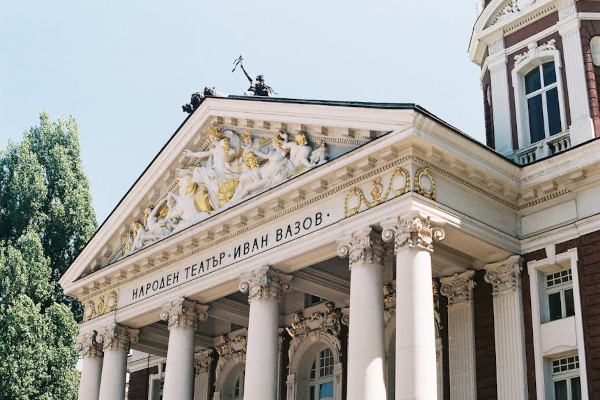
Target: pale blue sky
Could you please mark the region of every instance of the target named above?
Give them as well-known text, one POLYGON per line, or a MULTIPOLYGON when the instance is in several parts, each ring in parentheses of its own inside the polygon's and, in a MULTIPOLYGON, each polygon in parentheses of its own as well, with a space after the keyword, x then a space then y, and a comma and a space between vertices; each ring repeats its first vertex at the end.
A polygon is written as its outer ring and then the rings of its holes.
POLYGON ((18 139, 24 130, 36 123, 39 110, 47 109, 53 117, 73 115, 79 123, 84 167, 89 177, 98 220, 102 222, 185 117, 180 105, 189 101, 190 94, 210 84, 226 94, 241 94, 248 86, 240 73, 231 74, 232 61, 243 53, 250 74, 262 73, 281 97, 390 102, 415 102, 477 139, 484 140, 483 113, 477 67, 468 60, 467 46, 475 16, 475 0, 456 2, 435 0, 357 1, 211 1, 18 1, 0 0, 0 148, 4 148, 9 139, 18 139))

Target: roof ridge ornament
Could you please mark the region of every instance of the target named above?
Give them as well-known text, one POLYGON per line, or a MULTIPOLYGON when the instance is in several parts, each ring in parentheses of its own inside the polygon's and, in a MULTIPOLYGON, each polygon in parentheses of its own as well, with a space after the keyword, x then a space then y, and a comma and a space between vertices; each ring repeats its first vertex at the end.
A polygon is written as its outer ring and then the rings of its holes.
POLYGON ((239 66, 250 83, 250 87, 248 89, 244 94, 246 96, 262 96, 271 97, 277 94, 272 87, 266 84, 264 79, 264 75, 261 74, 257 75, 255 79, 252 79, 248 72, 246 70, 243 65, 244 60, 242 55, 233 61, 234 67, 232 70, 232 74, 236 70, 238 66, 239 66))

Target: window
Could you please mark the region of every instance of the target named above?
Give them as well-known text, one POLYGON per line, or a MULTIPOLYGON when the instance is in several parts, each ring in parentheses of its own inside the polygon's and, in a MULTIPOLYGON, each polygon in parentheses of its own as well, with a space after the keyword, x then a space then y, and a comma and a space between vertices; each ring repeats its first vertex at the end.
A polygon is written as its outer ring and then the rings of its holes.
POLYGON ((570 268, 546 275, 546 290, 548 298, 548 309, 549 321, 552 321, 569 317, 575 315, 575 308, 573 294, 572 272, 570 268))
POLYGON ((244 387, 244 374, 243 372, 237 376, 234 381, 233 396, 233 400, 239 400, 243 399, 244 387))
POLYGON ((305 294, 305 298, 304 303, 305 308, 318 304, 325 301, 326 300, 318 296, 316 296, 309 294, 305 294))
POLYGON ((556 70, 554 62, 547 62, 536 67, 524 76, 525 90, 531 144, 537 142, 555 134, 562 132, 562 128, 557 77, 556 70))
POLYGON ((552 374, 554 390, 554 396, 555 400, 581 400, 581 385, 579 375, 579 360, 578 356, 572 356, 554 360, 552 362, 552 374))
POLYGON ((163 398, 164 382, 164 378, 154 378, 151 383, 151 399, 154 400, 162 400, 163 398))
POLYGON ((328 348, 322 350, 312 363, 309 378, 309 400, 329 400, 334 398, 334 385, 333 378, 334 360, 332 351, 328 348))

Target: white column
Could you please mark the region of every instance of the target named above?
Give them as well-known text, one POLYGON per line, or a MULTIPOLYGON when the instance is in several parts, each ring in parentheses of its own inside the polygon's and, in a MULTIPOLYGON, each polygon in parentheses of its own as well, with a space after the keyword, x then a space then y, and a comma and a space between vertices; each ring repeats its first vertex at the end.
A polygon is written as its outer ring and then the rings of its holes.
POLYGON ((194 385, 194 356, 195 334, 198 320, 206 320, 208 316, 208 307, 183 298, 179 298, 165 305, 160 315, 161 319, 168 321, 169 337, 163 396, 164 400, 192 400, 194 385))
POLYGON ((271 270, 267 267, 262 267, 242 278, 239 288, 241 292, 248 293, 248 300, 250 305, 244 389, 244 400, 275 400, 277 396, 278 378, 279 312, 279 303, 282 289, 289 289, 289 277, 271 270))
POLYGON ((440 293, 448 299, 449 374, 451 399, 477 400, 476 386, 475 343, 474 316, 474 307, 472 297, 472 292, 474 285, 473 276, 475 271, 468 271, 449 277, 441 279, 440 293))
POLYGON ((485 265, 486 272, 485 281, 493 285, 493 298, 496 360, 497 380, 497 391, 499 400, 516 400, 527 399, 526 359, 525 350, 524 325, 520 275, 521 269, 519 256, 513 256, 503 262, 485 265))
POLYGON ((99 395, 103 360, 102 346, 97 341, 97 332, 93 331, 80 335, 77 340, 77 347, 81 354, 83 360, 80 380, 78 400, 97 400, 99 395))
POLYGON ((569 101, 569 106, 571 118, 570 137, 573 146, 594 138, 594 133, 593 124, 590 113, 590 105, 587 86, 580 30, 580 21, 577 16, 576 6, 574 0, 565 0, 559 7, 559 33, 562 39, 564 61, 569 101))
POLYGON ((208 400, 210 391, 209 382, 210 371, 212 363, 212 358, 213 350, 209 349, 195 354, 194 357, 195 381, 194 388, 194 400, 208 400))
POLYGON ((131 329, 114 323, 109 325, 99 334, 97 339, 103 346, 104 356, 99 395, 99 400, 123 400, 125 395, 126 374, 127 366, 127 356, 131 343, 138 341, 139 330, 131 329))
POLYGON ((396 255, 396 376, 395 388, 396 399, 423 399, 430 400, 437 398, 436 346, 435 335, 431 256, 434 238, 440 240, 445 236, 439 224, 419 215, 413 214, 380 223, 383 229, 382 234, 384 241, 394 241, 394 248, 396 255))
POLYGON ((348 353, 348 373, 347 400, 372 400, 376 399, 385 400, 386 394, 384 375, 384 362, 385 358, 384 339, 384 316, 382 267, 383 261, 383 243, 380 237, 375 236, 370 227, 353 233, 351 237, 338 242, 338 256, 343 257, 348 257, 351 274, 349 334, 348 353))
POLYGON ((507 59, 504 49, 504 38, 499 38, 488 46, 490 53, 488 57, 488 67, 490 75, 494 134, 495 146, 495 150, 503 155, 507 155, 513 152, 512 134, 509 87, 508 80, 507 59))

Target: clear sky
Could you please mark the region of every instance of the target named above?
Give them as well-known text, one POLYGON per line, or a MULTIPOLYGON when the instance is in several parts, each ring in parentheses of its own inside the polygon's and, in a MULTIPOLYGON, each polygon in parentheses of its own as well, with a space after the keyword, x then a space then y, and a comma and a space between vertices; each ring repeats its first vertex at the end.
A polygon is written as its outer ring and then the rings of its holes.
POLYGON ((23 131, 37 123, 37 113, 44 108, 53 117, 74 115, 79 124, 84 167, 89 178, 98 221, 102 222, 185 117, 180 105, 188 102, 191 93, 210 85, 227 94, 242 94, 249 84, 239 72, 231 73, 232 61, 242 53, 250 74, 264 74, 268 84, 274 87, 281 97, 390 102, 415 102, 479 140, 484 138, 482 96, 480 91, 478 67, 468 60, 467 47, 475 17, 475 0, 455 2, 435 0, 358 1, 354 0, 254 1, 84 1, 42 0, 19 1, 1 0, 0 5, 0 148, 4 148, 9 139, 19 139, 23 131))

